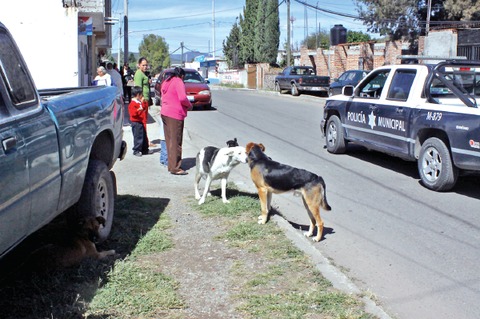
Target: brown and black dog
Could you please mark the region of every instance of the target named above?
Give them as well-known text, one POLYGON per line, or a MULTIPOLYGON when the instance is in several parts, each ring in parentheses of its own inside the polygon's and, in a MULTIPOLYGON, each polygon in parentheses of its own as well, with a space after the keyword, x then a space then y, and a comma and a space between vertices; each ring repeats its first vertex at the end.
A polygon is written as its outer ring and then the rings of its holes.
POLYGON ((261 214, 258 218, 258 224, 265 224, 268 219, 268 213, 271 207, 271 201, 272 193, 281 193, 289 191, 300 191, 311 222, 309 229, 305 236, 309 237, 313 235, 315 226, 317 226, 317 235, 313 240, 317 242, 321 240, 323 231, 323 222, 320 216, 320 206, 327 211, 331 210, 326 198, 326 186, 324 180, 319 176, 306 170, 279 163, 270 159, 264 152, 265 148, 262 144, 258 144, 251 142, 246 145, 246 150, 248 157, 248 162, 251 172, 251 177, 253 182, 257 188, 261 206, 261 214))
POLYGON ((37 249, 30 257, 30 263, 29 267, 36 268, 36 270, 46 270, 65 267, 69 267, 77 265, 85 258, 102 259, 108 256, 115 254, 115 250, 111 250, 99 252, 96 247, 95 242, 99 235, 98 233, 100 226, 105 224, 105 219, 100 216, 95 217, 89 217, 81 220, 74 226, 67 230, 65 234, 61 237, 62 242, 49 244, 37 249))

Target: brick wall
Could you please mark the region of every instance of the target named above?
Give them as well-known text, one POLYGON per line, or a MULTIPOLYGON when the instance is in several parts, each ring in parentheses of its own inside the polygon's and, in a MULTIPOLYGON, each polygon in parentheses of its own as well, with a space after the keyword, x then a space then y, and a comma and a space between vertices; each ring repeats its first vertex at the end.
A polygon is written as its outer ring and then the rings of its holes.
POLYGON ((402 54, 402 48, 408 47, 408 45, 399 41, 390 41, 383 43, 370 42, 342 44, 325 49, 309 50, 304 47, 301 48, 300 55, 300 65, 310 65, 315 67, 318 75, 325 75, 335 79, 346 70, 357 69, 371 70, 377 67, 387 64, 399 64, 400 60, 396 58, 402 54))
MULTIPOLYGON (((309 50, 304 47, 301 48, 299 61, 301 65, 306 65, 313 66, 316 70, 318 75, 328 76, 332 79, 337 78, 346 70, 357 69, 372 70, 380 66, 391 64, 399 64, 402 62, 397 57, 402 54, 402 49, 408 48, 408 43, 403 43, 400 41, 389 41, 380 43, 372 42, 341 44, 325 49, 309 50)), ((272 68, 267 64, 257 64, 255 65, 246 65, 248 77, 240 81, 240 77, 235 80, 249 88, 255 89, 273 90, 275 77, 282 69, 272 68)), ((219 78, 222 80, 223 71, 219 78)))

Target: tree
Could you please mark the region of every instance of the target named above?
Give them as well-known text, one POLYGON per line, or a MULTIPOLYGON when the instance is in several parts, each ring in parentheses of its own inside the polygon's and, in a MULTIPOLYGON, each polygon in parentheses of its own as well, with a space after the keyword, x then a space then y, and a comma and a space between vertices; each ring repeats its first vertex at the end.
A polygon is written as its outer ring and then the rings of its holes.
POLYGON ((243 17, 240 18, 241 35, 240 40, 240 56, 241 60, 245 63, 249 63, 254 62, 254 49, 255 29, 255 25, 257 14, 258 0, 246 0, 246 4, 244 8, 244 12, 243 17))
POLYGON ((246 63, 254 63, 258 62, 275 63, 277 58, 280 33, 280 26, 278 4, 278 0, 246 0, 246 4, 243 11, 243 15, 239 15, 239 25, 235 23, 226 42, 224 41, 224 55, 228 57, 233 65, 233 54, 238 52, 238 61, 237 65, 242 65, 246 63), (237 35, 237 27, 240 31, 237 35), (235 41, 238 41, 238 46, 236 45, 235 41))
POLYGON ((266 15, 264 29, 265 35, 264 33, 263 50, 263 57, 257 60, 257 62, 276 63, 278 53, 280 33, 280 24, 278 4, 278 0, 266 0, 266 15))
POLYGON ((321 48, 325 49, 329 47, 330 43, 330 41, 329 34, 325 31, 319 31, 321 32, 316 32, 308 36, 301 43, 302 46, 306 46, 309 49, 314 49, 321 48))
POLYGON ((255 23, 254 30, 254 43, 253 47, 254 55, 254 62, 258 62, 262 61, 265 57, 264 53, 265 45, 265 37, 266 33, 265 26, 266 14, 267 16, 266 7, 266 0, 259 0, 257 6, 255 23))
MULTIPOLYGON (((395 40, 400 39, 409 40, 412 44, 417 39, 418 35, 425 35, 428 7, 428 0, 399 0, 395 1, 387 0, 355 0, 355 4, 360 17, 364 22, 367 27, 369 32, 378 33, 383 36, 387 36, 391 39, 395 40)), ((432 25, 444 24, 449 21, 463 21, 476 20, 480 19, 480 1, 476 0, 431 0, 431 6, 430 21, 432 25)))
POLYGON ((223 51, 228 64, 229 68, 238 68, 241 66, 239 57, 240 51, 240 29, 236 21, 231 30, 229 35, 227 37, 223 42, 223 51))
POLYGON ((462 21, 479 20, 480 18, 480 1, 474 0, 445 0, 443 4, 444 8, 447 13, 449 20, 458 20, 462 21))
POLYGON ((416 7, 417 0, 398 0, 394 1, 388 0, 356 0, 355 2, 359 15, 367 26, 369 32, 378 33, 381 35, 387 35, 394 40, 409 36, 409 31, 417 31, 418 19, 416 7))
POLYGON ((145 35, 139 46, 139 50, 140 56, 146 57, 151 67, 151 72, 154 74, 159 73, 161 70, 170 66, 169 48, 163 37, 152 34, 145 35))
POLYGON ((133 53, 130 53, 128 57, 128 62, 130 66, 130 67, 135 66, 136 66, 137 62, 138 62, 133 53))
POLYGON ((362 32, 360 31, 354 31, 348 30, 347 33, 347 43, 351 43, 366 42, 370 41, 371 39, 370 35, 362 32))

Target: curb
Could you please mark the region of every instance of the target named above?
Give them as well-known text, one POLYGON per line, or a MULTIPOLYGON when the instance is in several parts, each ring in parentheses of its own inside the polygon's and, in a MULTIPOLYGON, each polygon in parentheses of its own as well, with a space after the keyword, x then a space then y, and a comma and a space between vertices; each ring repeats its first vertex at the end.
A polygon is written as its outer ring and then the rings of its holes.
POLYGON ((298 99, 316 101, 320 101, 324 104, 328 97, 318 96, 311 95, 307 93, 300 94, 300 96, 291 96, 291 95, 287 93, 283 94, 275 91, 269 90, 263 90, 244 88, 232 88, 221 86, 216 85, 214 86, 210 86, 211 90, 221 90, 242 91, 254 91, 261 94, 265 94, 281 96, 287 98, 298 99))

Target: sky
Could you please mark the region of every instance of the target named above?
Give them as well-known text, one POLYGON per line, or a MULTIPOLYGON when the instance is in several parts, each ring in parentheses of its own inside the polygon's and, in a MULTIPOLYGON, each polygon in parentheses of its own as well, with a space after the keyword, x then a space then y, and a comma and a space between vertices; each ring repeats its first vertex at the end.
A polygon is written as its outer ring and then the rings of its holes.
MULTIPOLYGON (((144 35, 153 34, 163 37, 169 46, 169 53, 180 53, 181 42, 184 42, 184 51, 215 52, 215 56, 223 56, 223 42, 229 34, 231 29, 237 18, 243 11, 245 0, 182 0, 178 1, 155 0, 112 0, 112 17, 119 17, 123 22, 124 10, 124 3, 128 1, 128 8, 127 12, 129 23, 128 28, 129 52, 137 52, 144 35)), ((291 44, 295 47, 299 46, 305 35, 314 33, 317 27, 324 31, 329 32, 334 25, 341 24, 348 30, 366 32, 366 28, 360 21, 342 16, 323 12, 305 6, 295 0, 290 0, 290 16, 293 21, 291 44)), ((339 13, 357 16, 353 0, 301 0, 301 2, 339 13)), ((287 39, 287 5, 285 1, 279 0, 280 27, 281 31, 280 42, 281 48, 287 39)), ((116 24, 112 30, 113 36, 112 53, 118 52, 119 36, 119 26, 122 26, 122 39, 120 43, 123 51, 123 24, 116 24)))

